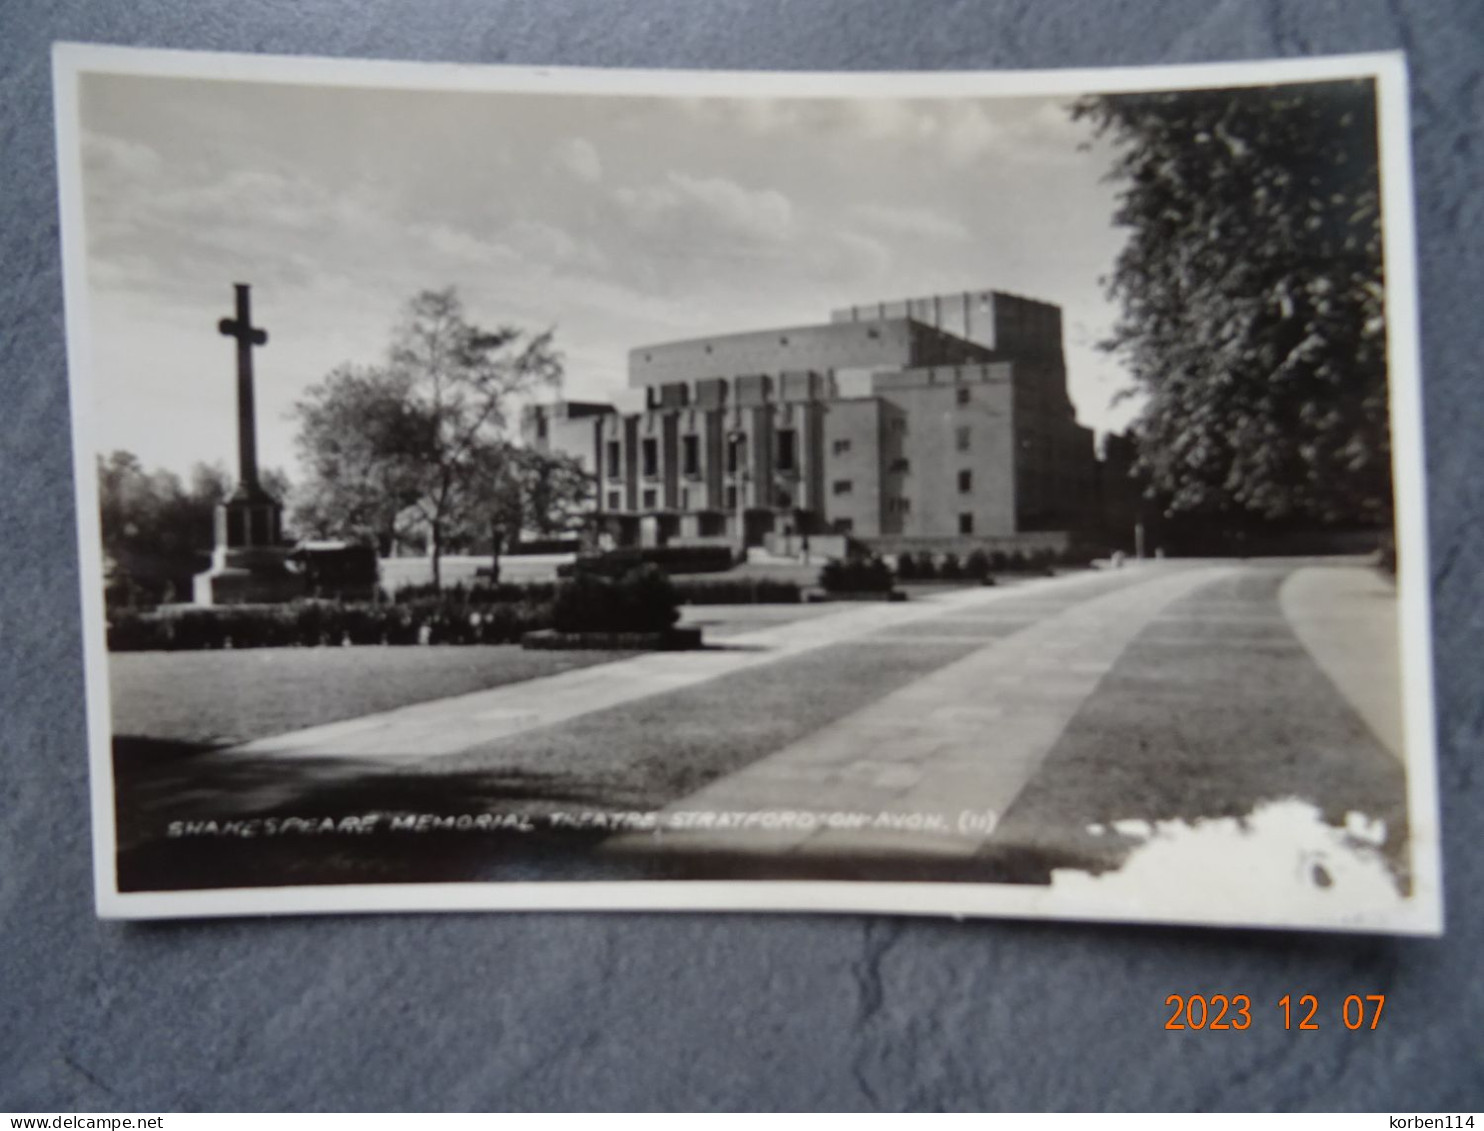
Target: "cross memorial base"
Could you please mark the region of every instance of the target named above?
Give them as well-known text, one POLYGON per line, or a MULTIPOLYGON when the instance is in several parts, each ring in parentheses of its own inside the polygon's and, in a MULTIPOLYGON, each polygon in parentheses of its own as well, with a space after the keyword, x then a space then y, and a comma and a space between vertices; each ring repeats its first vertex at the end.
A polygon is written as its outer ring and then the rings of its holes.
POLYGON ((290 549, 281 545, 281 507, 267 494, 244 492, 216 508, 216 542, 209 571, 193 577, 193 601, 198 605, 281 603, 306 595, 306 585, 303 575, 290 569, 290 549))

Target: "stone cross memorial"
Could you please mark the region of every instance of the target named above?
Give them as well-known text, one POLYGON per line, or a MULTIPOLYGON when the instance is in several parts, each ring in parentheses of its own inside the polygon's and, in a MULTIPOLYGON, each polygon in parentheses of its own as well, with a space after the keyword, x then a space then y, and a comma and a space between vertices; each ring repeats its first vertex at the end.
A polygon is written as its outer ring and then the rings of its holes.
POLYGON ((251 325, 250 286, 236 283, 236 318, 224 318, 218 324, 219 333, 236 340, 239 477, 236 492, 218 512, 217 544, 235 548, 279 545, 281 532, 281 506, 261 486, 257 465, 253 361, 253 347, 266 345, 268 338, 266 330, 251 325))
POLYGON ((218 331, 236 341, 239 479, 233 494, 217 508, 211 570, 194 578, 194 597, 196 604, 211 604, 284 601, 300 594, 303 588, 303 580, 288 568, 288 549, 282 545, 282 505, 261 485, 257 461, 254 393, 253 348, 267 345, 267 331, 251 324, 250 285, 239 283, 235 285, 235 316, 219 320, 218 331))

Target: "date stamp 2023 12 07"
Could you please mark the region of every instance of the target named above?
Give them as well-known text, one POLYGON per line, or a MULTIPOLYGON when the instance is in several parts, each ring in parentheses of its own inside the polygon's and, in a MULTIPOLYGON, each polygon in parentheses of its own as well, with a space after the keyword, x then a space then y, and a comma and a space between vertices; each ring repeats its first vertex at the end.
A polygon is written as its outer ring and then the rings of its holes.
MULTIPOLYGON (((1181 995, 1172 993, 1164 1001, 1173 1011, 1163 1027, 1168 1030, 1246 1030, 1253 1025, 1252 999, 1248 994, 1181 995)), ((1321 1022, 1327 1014, 1317 996, 1285 994, 1274 1003, 1285 1030, 1316 1031, 1323 1027, 1321 1022)), ((1379 1027, 1386 999, 1384 994, 1350 994, 1345 997, 1339 1011, 1339 1019, 1346 1030, 1375 1030, 1379 1027)))

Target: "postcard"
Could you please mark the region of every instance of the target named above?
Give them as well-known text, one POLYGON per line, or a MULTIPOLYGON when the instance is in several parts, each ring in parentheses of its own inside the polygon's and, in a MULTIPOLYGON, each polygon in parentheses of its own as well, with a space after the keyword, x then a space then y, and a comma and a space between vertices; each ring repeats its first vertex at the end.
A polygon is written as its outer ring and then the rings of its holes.
POLYGON ((1437 934, 1442 923, 1406 70, 1400 55, 1061 72, 838 74, 546 69, 218 55, 59 44, 54 65, 98 914, 125 918, 447 909, 708 909, 994 916, 1437 934))

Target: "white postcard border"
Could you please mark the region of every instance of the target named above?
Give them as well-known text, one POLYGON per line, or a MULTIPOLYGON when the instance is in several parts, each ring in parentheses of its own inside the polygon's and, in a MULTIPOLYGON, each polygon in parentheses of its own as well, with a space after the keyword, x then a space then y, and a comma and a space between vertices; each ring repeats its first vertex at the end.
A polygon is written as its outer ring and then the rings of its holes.
POLYGON ((871 912, 1360 931, 1437 936, 1443 929, 1441 855, 1438 816, 1425 477, 1407 75, 1401 52, 1266 61, 1002 72, 786 72, 623 70, 262 56, 58 43, 53 48, 53 78, 89 750, 96 908, 103 918, 159 918, 385 911, 570 910, 871 912), (1373 77, 1377 82, 1388 342, 1407 778, 1413 891, 1397 910, 1380 913, 1264 916, 1247 906, 1231 916, 1182 915, 1177 906, 1102 905, 1048 888, 964 883, 823 881, 654 881, 337 885, 135 893, 117 889, 115 806, 96 471, 77 89, 84 72, 403 90, 750 97, 895 97, 1050 96, 1263 85, 1273 83, 1373 77))

